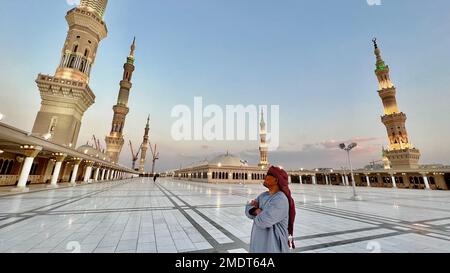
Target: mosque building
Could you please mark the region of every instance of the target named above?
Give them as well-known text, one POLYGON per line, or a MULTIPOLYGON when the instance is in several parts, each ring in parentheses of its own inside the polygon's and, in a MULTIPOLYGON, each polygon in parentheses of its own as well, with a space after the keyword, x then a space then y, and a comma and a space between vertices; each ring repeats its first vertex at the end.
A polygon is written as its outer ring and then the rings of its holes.
MULTIPOLYGON (((380 49, 375 38, 374 41, 376 61, 376 74, 379 84, 378 94, 382 100, 384 108, 384 115, 381 119, 387 130, 389 145, 387 149, 383 148, 380 161, 384 163, 381 168, 369 168, 354 170, 355 185, 361 187, 407 188, 412 189, 443 190, 450 190, 450 168, 442 165, 423 166, 419 165, 420 151, 411 145, 406 128, 406 114, 399 111, 396 98, 396 89, 390 79, 390 70, 382 58, 380 49)), ((260 130, 260 162, 258 166, 249 166, 239 158, 228 154, 217 157, 210 161, 205 161, 168 173, 177 179, 213 183, 261 183, 264 179, 267 169, 270 165, 268 161, 268 153, 266 139, 266 123, 261 117, 260 130)), ((319 168, 311 170, 300 169, 298 170, 287 170, 290 183, 321 185, 332 185, 351 186, 352 177, 350 171, 346 169, 336 170, 329 168, 319 168)))
MULTIPOLYGON (((36 81, 41 100, 41 105, 36 117, 31 133, 1 122, 2 117, 0 113, 0 186, 15 186, 13 191, 28 191, 28 184, 46 184, 51 188, 57 188, 62 182, 75 187, 79 183, 89 183, 136 177, 144 172, 147 150, 149 146, 149 119, 146 126, 142 145, 139 172, 118 164, 124 141, 123 136, 126 118, 129 111, 128 101, 132 85, 131 80, 135 68, 134 63, 135 39, 132 44, 130 53, 124 65, 124 71, 116 104, 113 108, 114 114, 109 135, 105 139, 107 145, 106 150, 88 145, 77 146, 83 115, 95 102, 96 97, 89 84, 93 75, 92 71, 96 58, 99 44, 109 34, 104 18, 108 0, 81 0, 79 5, 67 12, 66 19, 69 28, 57 67, 54 75, 38 74, 36 81)), ((397 92, 390 78, 390 69, 383 60, 377 41, 373 40, 375 49, 376 65, 375 73, 378 80, 378 93, 383 103, 384 111, 381 121, 386 127, 388 138, 388 145, 381 155, 383 164, 381 168, 362 168, 354 171, 355 185, 362 187, 379 187, 436 190, 450 190, 450 167, 438 165, 432 166, 418 164, 422 153, 412 145, 406 127, 407 115, 399 110, 396 96, 397 92)), ((262 183, 270 166, 266 123, 261 112, 259 151, 259 162, 252 165, 236 156, 228 153, 172 171, 168 174, 176 179, 209 183, 262 183)), ((352 182, 350 172, 344 168, 337 170, 326 168, 307 170, 300 168, 296 170, 287 170, 290 183, 349 186, 352 182)))

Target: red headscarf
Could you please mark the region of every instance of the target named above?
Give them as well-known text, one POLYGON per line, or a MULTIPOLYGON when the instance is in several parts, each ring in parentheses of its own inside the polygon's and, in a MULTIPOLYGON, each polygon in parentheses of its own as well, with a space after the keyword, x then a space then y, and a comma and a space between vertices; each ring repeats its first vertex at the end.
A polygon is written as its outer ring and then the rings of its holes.
MULTIPOLYGON (((289 203, 289 217, 288 232, 290 237, 293 237, 294 223, 296 214, 295 203, 291 195, 291 192, 289 188, 288 175, 283 169, 276 167, 272 166, 268 171, 267 175, 270 175, 276 177, 281 191, 285 194, 288 199, 289 203)), ((289 238, 289 246, 295 249, 295 246, 293 238, 289 238)))

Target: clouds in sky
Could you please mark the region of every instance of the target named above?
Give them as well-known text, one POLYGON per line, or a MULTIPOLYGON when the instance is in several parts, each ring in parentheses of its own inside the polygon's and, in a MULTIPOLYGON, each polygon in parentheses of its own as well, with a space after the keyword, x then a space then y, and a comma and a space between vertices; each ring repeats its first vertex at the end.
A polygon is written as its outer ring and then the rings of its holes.
POLYGON ((71 6, 78 5, 79 5, 80 1, 81 0, 66 0, 66 3, 71 6))

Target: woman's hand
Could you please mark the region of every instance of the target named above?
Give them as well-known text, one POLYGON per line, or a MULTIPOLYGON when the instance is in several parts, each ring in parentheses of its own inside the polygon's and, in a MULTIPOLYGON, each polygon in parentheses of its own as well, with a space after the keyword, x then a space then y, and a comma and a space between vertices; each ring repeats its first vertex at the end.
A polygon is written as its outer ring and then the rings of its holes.
POLYGON ((255 215, 256 216, 257 216, 263 212, 262 210, 258 208, 259 209, 256 209, 254 213, 255 215))
POLYGON ((259 204, 256 200, 252 200, 250 203, 250 205, 254 207, 255 208, 259 209, 259 204))

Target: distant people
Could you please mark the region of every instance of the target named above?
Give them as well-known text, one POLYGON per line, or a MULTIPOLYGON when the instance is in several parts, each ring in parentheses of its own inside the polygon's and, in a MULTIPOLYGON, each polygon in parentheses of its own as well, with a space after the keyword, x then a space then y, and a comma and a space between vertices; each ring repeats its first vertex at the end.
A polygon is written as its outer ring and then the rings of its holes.
POLYGON ((159 176, 159 174, 155 174, 153 180, 156 184, 156 181, 159 176))
POLYGON ((294 200, 292 199, 290 190, 288 184, 288 174, 283 170, 276 167, 271 167, 268 172, 263 185, 270 190, 263 193, 255 200, 253 200, 247 204, 245 214, 254 221, 251 237, 250 246, 250 253, 288 253, 290 248, 295 248, 293 237, 294 222, 296 213, 294 200))

